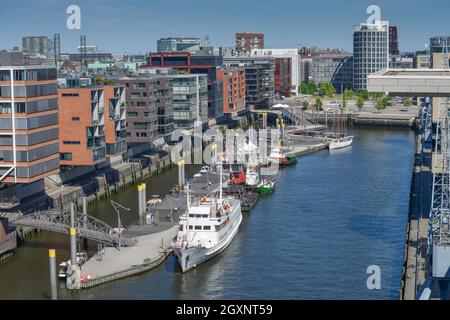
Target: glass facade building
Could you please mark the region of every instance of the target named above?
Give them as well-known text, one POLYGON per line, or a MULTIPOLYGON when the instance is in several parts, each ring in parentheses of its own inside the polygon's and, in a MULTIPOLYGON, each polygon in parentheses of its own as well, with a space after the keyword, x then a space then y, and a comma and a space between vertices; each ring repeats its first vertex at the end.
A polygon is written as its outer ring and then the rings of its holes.
POLYGON ((353 63, 353 87, 355 91, 367 90, 367 76, 383 69, 388 68, 389 64, 389 23, 386 21, 380 21, 375 24, 371 25, 364 23, 356 26, 353 36, 353 52, 354 56, 353 63))

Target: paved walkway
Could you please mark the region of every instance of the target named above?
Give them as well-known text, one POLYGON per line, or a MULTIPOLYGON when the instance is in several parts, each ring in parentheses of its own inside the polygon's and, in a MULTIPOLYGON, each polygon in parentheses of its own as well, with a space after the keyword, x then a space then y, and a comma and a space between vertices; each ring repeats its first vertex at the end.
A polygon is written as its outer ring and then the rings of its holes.
POLYGON ((137 244, 131 247, 122 247, 120 248, 106 247, 100 261, 98 253, 86 262, 81 268, 81 273, 84 275, 91 275, 92 279, 94 279, 135 268, 137 266, 145 265, 158 258, 162 252, 168 249, 171 245, 174 238, 177 234, 179 227, 176 225, 165 231, 158 233, 139 237, 137 244))

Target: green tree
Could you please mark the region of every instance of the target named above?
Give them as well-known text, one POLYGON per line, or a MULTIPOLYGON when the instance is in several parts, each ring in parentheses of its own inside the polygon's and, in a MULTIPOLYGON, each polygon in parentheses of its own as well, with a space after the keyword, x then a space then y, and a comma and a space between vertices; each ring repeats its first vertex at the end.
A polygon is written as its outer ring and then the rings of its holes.
POLYGON ((368 92, 366 90, 362 90, 359 94, 360 97, 365 101, 367 101, 369 98, 368 92))
POLYGON ((357 104, 356 102, 358 109, 362 110, 361 109, 363 108, 364 104, 364 100, 360 95, 357 100, 357 104))
POLYGON ((342 104, 341 106, 344 110, 347 106, 347 98, 345 94, 342 96, 342 104))
POLYGON ((344 95, 349 99, 351 100, 355 97, 355 93, 352 89, 348 89, 344 91, 344 95))
POLYGON ((389 98, 385 96, 382 98, 382 103, 384 110, 389 104, 389 98))
POLYGON ((323 103, 320 98, 318 98, 315 100, 315 104, 314 104, 317 110, 319 111, 323 110, 323 103))
POLYGON ((315 81, 311 81, 308 85, 309 94, 314 95, 316 94, 318 90, 317 83, 315 81))
POLYGON ((378 98, 376 102, 376 109, 381 112, 383 110, 388 106, 388 101, 386 97, 382 97, 384 98, 378 98))
POLYGON ((319 88, 319 95, 322 96, 331 96, 335 94, 336 92, 336 90, 332 84, 333 83, 320 83, 319 88))
POLYGON ((307 110, 309 106, 309 102, 306 100, 304 100, 302 104, 302 109, 303 111, 307 110))
POLYGON ((406 108, 411 106, 411 100, 410 102, 409 98, 405 97, 403 100, 403 106, 406 108))

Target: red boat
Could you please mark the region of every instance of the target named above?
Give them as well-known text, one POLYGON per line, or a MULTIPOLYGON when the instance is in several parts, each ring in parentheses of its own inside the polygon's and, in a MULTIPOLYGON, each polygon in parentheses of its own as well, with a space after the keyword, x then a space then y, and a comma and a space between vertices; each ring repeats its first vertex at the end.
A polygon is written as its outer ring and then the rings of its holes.
POLYGON ((245 171, 241 170, 236 172, 231 172, 230 175, 230 182, 236 184, 242 184, 246 183, 246 175, 245 171))

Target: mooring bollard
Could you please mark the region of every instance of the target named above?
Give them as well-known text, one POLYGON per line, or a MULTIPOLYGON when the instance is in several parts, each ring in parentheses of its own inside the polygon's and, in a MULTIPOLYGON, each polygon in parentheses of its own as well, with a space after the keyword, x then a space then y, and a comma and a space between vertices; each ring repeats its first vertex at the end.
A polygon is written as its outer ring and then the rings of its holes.
POLYGON ((146 212, 146 201, 147 203, 146 196, 146 183, 142 183, 142 207, 143 213, 145 216, 146 212))
MULTIPOLYGON (((83 196, 83 228, 86 229, 87 225, 87 197, 85 196, 83 196)), ((83 243, 83 247, 85 251, 87 251, 88 245, 87 239, 85 238, 84 237, 83 243)))
POLYGON ((77 249, 76 232, 76 228, 70 228, 70 243, 71 259, 71 263, 73 266, 77 265, 77 249))
POLYGON ((56 253, 55 249, 50 249, 49 252, 49 260, 50 280, 51 296, 51 300, 57 300, 57 283, 56 262, 56 253))
POLYGON ((143 214, 142 201, 143 197, 142 188, 142 184, 139 184, 138 187, 138 211, 139 215, 141 215, 143 214))

